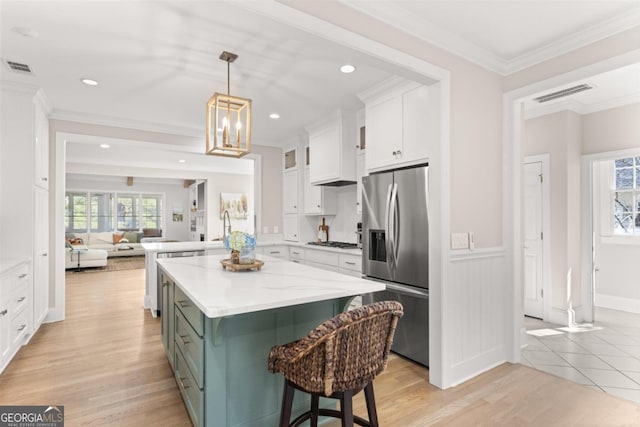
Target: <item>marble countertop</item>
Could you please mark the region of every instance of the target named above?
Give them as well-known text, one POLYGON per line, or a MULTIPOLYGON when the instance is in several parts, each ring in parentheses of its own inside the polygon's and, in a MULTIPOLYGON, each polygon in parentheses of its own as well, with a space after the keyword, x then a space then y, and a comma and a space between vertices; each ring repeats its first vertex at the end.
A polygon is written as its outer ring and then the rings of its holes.
POLYGON ((385 284, 337 273, 276 258, 265 256, 259 257, 266 262, 260 271, 238 272, 223 270, 220 262, 226 255, 161 259, 156 261, 207 317, 214 318, 277 308, 337 298, 354 296, 384 290, 385 284))
POLYGON ((145 250, 145 252, 175 252, 191 250, 202 250, 220 248, 225 247, 221 241, 202 242, 204 241, 187 241, 185 242, 145 242, 140 244, 145 250))
MULTIPOLYGON (((146 242, 141 244, 147 253, 170 252, 176 252, 194 250, 219 249, 224 247, 223 241, 189 241, 187 242, 146 242)), ((282 245, 293 246, 306 249, 357 255, 362 255, 362 249, 345 249, 330 247, 311 245, 304 243, 293 242, 277 240, 270 241, 258 240, 257 247, 264 247, 282 245)))

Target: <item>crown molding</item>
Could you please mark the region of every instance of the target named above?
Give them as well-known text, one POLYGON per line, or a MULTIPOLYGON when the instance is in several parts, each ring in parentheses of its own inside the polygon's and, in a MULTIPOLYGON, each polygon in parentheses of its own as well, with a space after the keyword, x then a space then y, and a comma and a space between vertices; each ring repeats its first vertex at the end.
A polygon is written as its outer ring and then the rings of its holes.
POLYGON ((204 138, 204 128, 197 128, 171 125, 118 118, 104 115, 97 115, 58 109, 54 108, 49 117, 50 119, 68 121, 94 125, 123 128, 143 131, 199 138, 204 138))
POLYGON ((444 29, 431 21, 422 18, 396 7, 390 2, 381 1, 361 2, 355 4, 348 0, 336 0, 347 6, 391 26, 442 49, 461 57, 482 67, 503 75, 505 74, 509 64, 506 60, 454 33, 444 29))
POLYGON ((640 6, 630 12, 626 12, 581 31, 572 34, 564 38, 559 39, 545 46, 535 49, 524 54, 509 61, 506 71, 506 75, 514 73, 572 51, 620 33, 631 29, 640 25, 640 6))
POLYGON ((640 25, 640 6, 591 27, 555 41, 545 46, 530 51, 515 58, 504 58, 471 42, 464 38, 439 26, 438 24, 396 7, 391 1, 372 1, 368 2, 360 1, 355 4, 348 0, 336 0, 347 6, 362 13, 467 60, 489 70, 504 76, 514 73, 598 41, 630 29, 640 25))

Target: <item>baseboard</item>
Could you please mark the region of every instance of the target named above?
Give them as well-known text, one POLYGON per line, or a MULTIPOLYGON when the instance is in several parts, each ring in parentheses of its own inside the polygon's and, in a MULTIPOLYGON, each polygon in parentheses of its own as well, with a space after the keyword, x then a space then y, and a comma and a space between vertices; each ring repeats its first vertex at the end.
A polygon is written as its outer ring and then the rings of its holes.
POLYGON ((626 298, 604 294, 600 294, 596 293, 594 298, 596 307, 600 307, 618 310, 628 312, 640 314, 640 299, 626 298))
POLYGON ((505 351, 504 346, 498 346, 486 351, 471 358, 453 365, 452 367, 452 379, 450 387, 454 387, 463 383, 506 362, 505 351))
MULTIPOLYGON (((546 322, 552 323, 558 325, 565 326, 569 326, 569 318, 568 314, 567 309, 553 308, 550 311, 550 315, 548 319, 545 319, 546 322)), ((575 315, 575 319, 576 323, 580 323, 584 321, 584 317, 583 306, 573 308, 575 315)))

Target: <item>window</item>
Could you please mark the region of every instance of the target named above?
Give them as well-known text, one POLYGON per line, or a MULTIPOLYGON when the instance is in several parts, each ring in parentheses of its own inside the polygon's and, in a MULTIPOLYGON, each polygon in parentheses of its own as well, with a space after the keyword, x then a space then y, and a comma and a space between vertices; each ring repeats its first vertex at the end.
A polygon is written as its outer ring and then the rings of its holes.
POLYGON ((65 197, 65 230, 71 232, 86 232, 88 224, 88 211, 87 207, 88 203, 88 198, 86 193, 67 193, 65 197))
POLYGON ((138 230, 139 227, 138 223, 139 207, 139 199, 138 195, 131 194, 127 195, 118 195, 117 200, 117 230, 138 230))
POLYGON ((113 230, 113 193, 91 193, 91 209, 90 213, 91 221, 90 231, 96 232, 111 231, 113 230))
POLYGON ((616 235, 633 235, 640 236, 640 156, 635 157, 630 157, 614 160, 614 183, 613 218, 614 222, 613 227, 613 233, 616 235))
POLYGON ((67 232, 103 232, 116 230, 125 230, 138 231, 144 228, 151 228, 162 229, 164 218, 164 194, 145 194, 102 192, 90 192, 70 191, 65 194, 65 228, 67 232))
POLYGON ((159 195, 146 195, 142 194, 142 228, 154 228, 158 229, 162 228, 163 197, 159 195))

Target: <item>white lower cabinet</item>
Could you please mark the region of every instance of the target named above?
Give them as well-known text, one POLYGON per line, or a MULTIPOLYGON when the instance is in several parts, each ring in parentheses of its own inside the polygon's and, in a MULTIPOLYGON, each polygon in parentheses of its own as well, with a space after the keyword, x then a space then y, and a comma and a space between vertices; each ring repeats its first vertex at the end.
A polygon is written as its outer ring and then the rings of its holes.
POLYGON ((300 263, 304 263, 305 257, 305 249, 298 247, 294 246, 290 246, 289 249, 289 260, 293 262, 300 263))
POLYGON ((339 261, 340 273, 350 275, 356 277, 362 277, 362 256, 353 254, 339 254, 339 261))
POLYGON ((0 371, 1 373, 20 348, 25 342, 25 337, 32 333, 33 321, 32 283, 31 260, 26 260, 4 270, 0 279, 0 371))
POLYGON ((272 246, 265 246, 260 249, 262 254, 277 258, 288 259, 289 257, 289 250, 287 246, 283 245, 276 245, 272 246))

